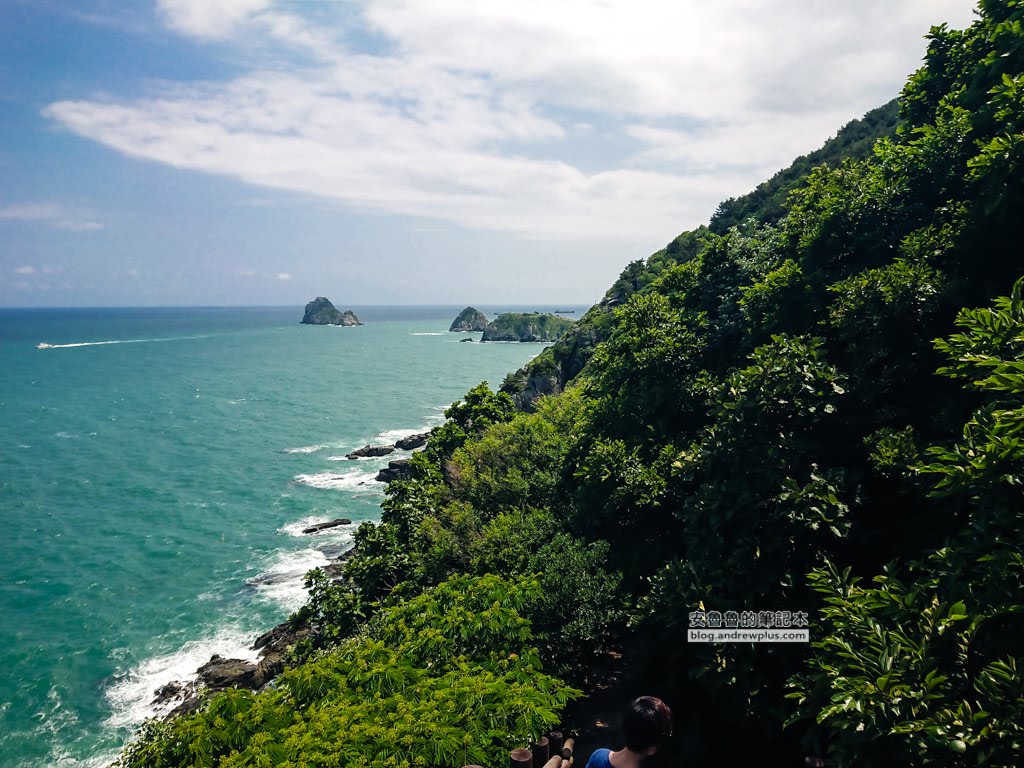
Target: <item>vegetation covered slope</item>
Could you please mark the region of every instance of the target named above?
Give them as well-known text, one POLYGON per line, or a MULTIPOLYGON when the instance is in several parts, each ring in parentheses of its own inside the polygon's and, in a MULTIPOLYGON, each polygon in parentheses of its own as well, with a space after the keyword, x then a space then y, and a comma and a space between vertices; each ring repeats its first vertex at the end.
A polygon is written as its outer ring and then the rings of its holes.
POLYGON ((802 764, 805 755, 821 756, 829 766, 1016 766, 1024 746, 1024 301, 1020 247, 1024 218, 1024 3, 986 0, 969 30, 933 29, 925 64, 902 91, 899 131, 877 143, 871 156, 811 171, 776 223, 743 222, 720 235, 702 228, 640 266, 630 294, 602 318, 602 338, 563 393, 535 400, 531 413, 517 412, 510 394, 478 386, 450 409, 425 451, 412 458, 413 478, 390 485, 380 524, 362 526, 343 583, 313 573, 310 603, 301 615, 317 629, 278 688, 252 697, 277 720, 245 732, 217 697, 202 712, 157 729, 136 751, 221 745, 220 757, 202 764, 253 765, 273 754, 277 765, 459 764, 469 753, 421 754, 416 734, 346 737, 357 695, 329 708, 310 707, 288 680, 303 677, 315 691, 348 691, 362 679, 413 680, 414 671, 393 671, 392 663, 338 668, 407 609, 429 616, 413 624, 428 675, 450 673, 445 609, 409 608, 467 589, 527 590, 512 614, 488 614, 487 599, 460 609, 464 638, 480 638, 481 647, 466 655, 497 687, 534 679, 544 698, 467 696, 422 715, 441 730, 453 717, 483 741, 518 738, 573 694, 539 672, 585 683, 589 663, 616 634, 634 660, 646 692, 664 697, 677 714, 677 739, 667 760, 674 764, 802 764), (691 611, 806 611, 811 617, 811 645, 702 645, 683 642, 691 611), (482 728, 474 718, 495 699, 537 719, 482 728), (303 744, 324 742, 326 734, 350 746, 314 760, 303 744), (516 665, 524 653, 533 665, 523 677, 499 678, 501 657, 516 665), (521 627, 524 635, 509 645, 505 626, 521 627))
POLYGON ((560 339, 573 326, 573 321, 550 313, 509 313, 500 314, 484 328, 481 341, 544 342, 551 342, 560 339))
POLYGON ((502 390, 511 394, 519 407, 529 410, 538 396, 560 391, 570 379, 578 375, 598 344, 607 338, 615 322, 613 310, 637 291, 646 287, 667 267, 695 256, 708 233, 723 235, 733 226, 751 219, 761 223, 776 223, 785 214, 787 197, 795 188, 804 184, 810 171, 819 166, 838 167, 845 159, 864 159, 872 156, 875 141, 895 135, 898 123, 898 100, 894 100, 849 123, 819 149, 799 158, 750 193, 722 202, 708 226, 682 233, 665 247, 645 260, 634 261, 626 267, 600 303, 591 308, 553 347, 512 375, 503 383, 502 390))

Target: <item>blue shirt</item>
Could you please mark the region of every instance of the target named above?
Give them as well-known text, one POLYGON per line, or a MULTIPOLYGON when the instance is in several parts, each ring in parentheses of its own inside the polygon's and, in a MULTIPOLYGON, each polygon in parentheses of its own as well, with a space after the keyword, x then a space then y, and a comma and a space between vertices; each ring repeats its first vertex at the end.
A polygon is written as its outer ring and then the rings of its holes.
POLYGON ((601 748, 594 751, 591 755, 586 765, 586 768, 613 768, 609 758, 611 750, 606 748, 601 748))

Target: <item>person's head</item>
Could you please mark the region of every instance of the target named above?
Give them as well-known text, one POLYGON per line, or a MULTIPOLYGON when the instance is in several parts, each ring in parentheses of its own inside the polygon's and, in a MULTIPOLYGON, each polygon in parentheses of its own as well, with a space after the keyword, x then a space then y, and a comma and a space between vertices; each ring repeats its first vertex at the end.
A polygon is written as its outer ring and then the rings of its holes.
POLYGON ((628 706, 623 716, 623 733, 627 747, 630 751, 645 755, 652 755, 672 734, 672 713, 664 702, 657 698, 649 696, 641 696, 632 701, 628 706))

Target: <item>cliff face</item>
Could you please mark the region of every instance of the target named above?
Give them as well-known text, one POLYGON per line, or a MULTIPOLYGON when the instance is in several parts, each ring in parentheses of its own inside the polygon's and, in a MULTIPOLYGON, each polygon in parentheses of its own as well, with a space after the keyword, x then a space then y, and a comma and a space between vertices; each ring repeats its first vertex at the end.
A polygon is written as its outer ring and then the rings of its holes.
POLYGON ((556 341, 566 334, 573 325, 573 321, 552 314, 532 313, 505 313, 497 317, 485 327, 481 341, 544 342, 556 341))
POLYGON ((350 326, 364 325, 351 310, 341 312, 335 308, 331 301, 324 297, 318 297, 306 305, 303 318, 300 324, 350 326))
POLYGON ((462 310, 452 323, 449 332, 476 332, 483 331, 486 327, 488 323, 486 316, 474 307, 469 306, 462 310))

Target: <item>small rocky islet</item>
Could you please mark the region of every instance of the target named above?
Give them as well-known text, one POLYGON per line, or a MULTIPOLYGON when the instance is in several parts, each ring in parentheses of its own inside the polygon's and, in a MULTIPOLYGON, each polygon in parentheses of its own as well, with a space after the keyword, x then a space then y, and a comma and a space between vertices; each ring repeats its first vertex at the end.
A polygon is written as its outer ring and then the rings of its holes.
MULTIPOLYGON (((456 317, 449 328, 449 332, 483 332, 480 341, 527 342, 554 342, 563 337, 574 326, 574 321, 551 313, 516 313, 512 312, 499 314, 489 323, 485 314, 471 306, 467 306, 456 317)), ((472 339, 460 339, 460 341, 472 341, 472 339)))
POLYGON ((474 307, 467 305, 457 316, 453 321, 448 332, 480 332, 484 330, 488 323, 486 315, 474 307))
POLYGON ((318 297, 306 304, 303 317, 299 324, 316 325, 328 325, 349 327, 364 325, 351 310, 339 311, 327 297, 318 297))

